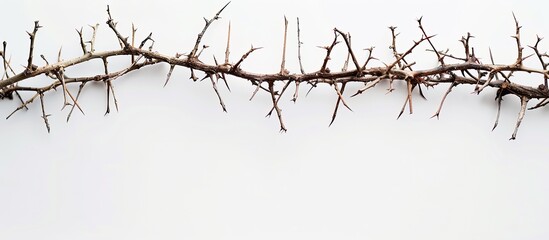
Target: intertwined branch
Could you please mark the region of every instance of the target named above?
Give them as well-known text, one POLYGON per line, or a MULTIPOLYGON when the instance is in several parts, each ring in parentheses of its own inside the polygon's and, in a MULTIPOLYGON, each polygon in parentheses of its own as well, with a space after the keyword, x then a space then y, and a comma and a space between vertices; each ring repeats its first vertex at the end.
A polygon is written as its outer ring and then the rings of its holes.
POLYGON ((392 42, 390 46, 394 59, 383 63, 383 67, 372 67, 368 66, 373 60, 380 61, 373 56, 374 47, 366 49, 368 53, 364 61, 360 62, 351 44, 351 35, 338 29, 334 29, 334 39, 328 46, 321 47, 327 51, 319 70, 312 72, 305 72, 301 60, 301 45, 299 19, 297 19, 299 73, 292 73, 285 68, 288 22, 285 17, 284 26, 281 66, 279 73, 269 74, 256 73, 243 70, 241 66, 248 56, 261 48, 253 46, 234 63, 230 62, 230 49, 231 27, 229 22, 224 62, 220 64, 214 56, 214 64, 205 63, 200 59, 202 51, 208 46, 202 45, 202 39, 211 24, 218 20, 227 3, 210 19, 205 19, 205 24, 189 54, 166 55, 153 51, 154 43, 151 32, 137 47, 135 41, 136 28, 132 25, 131 39, 119 31, 108 6, 107 11, 108 19, 106 23, 115 35, 120 45, 120 49, 101 52, 95 51, 96 33, 99 25, 91 25, 92 37, 88 42, 83 39, 83 29, 77 30, 82 50, 82 56, 68 60, 62 60, 60 51, 56 62, 49 62, 44 56, 40 55, 45 64, 39 67, 34 58, 34 44, 40 25, 36 20, 32 32, 28 32, 30 43, 28 61, 23 70, 17 74, 13 68, 7 55, 7 43, 3 42, 1 54, 4 72, 0 81, 0 99, 13 99, 14 95, 21 101, 21 105, 6 117, 8 118, 21 109, 27 109, 30 103, 39 98, 42 110, 42 117, 49 133, 50 128, 44 102, 45 93, 58 88, 62 88, 64 100, 63 106, 71 106, 70 112, 67 117, 68 122, 75 107, 84 115, 84 112, 78 101, 82 91, 88 82, 104 82, 107 98, 106 114, 110 113, 110 101, 118 108, 113 81, 122 76, 143 67, 163 63, 169 64, 170 68, 164 86, 168 83, 175 66, 191 69, 191 79, 195 81, 200 79, 196 72, 203 74, 202 80, 209 79, 223 111, 227 111, 218 87, 218 80, 222 80, 230 92, 226 76, 232 76, 248 81, 256 87, 250 100, 260 91, 269 94, 273 104, 267 116, 276 111, 281 131, 286 131, 279 102, 291 84, 295 85, 292 101, 297 101, 300 84, 305 83, 310 85, 312 89, 319 84, 331 85, 338 96, 330 125, 335 121, 340 104, 351 110, 345 99, 344 93, 348 83, 365 85, 349 97, 355 97, 374 87, 382 81, 389 81, 389 93, 393 90, 393 81, 403 81, 406 85, 407 95, 397 118, 406 110, 413 112, 413 91, 417 89, 420 96, 424 98, 422 87, 434 87, 445 83, 449 87, 443 96, 438 108, 433 117, 439 117, 445 100, 453 88, 463 84, 474 85, 477 95, 488 87, 497 89, 495 97, 498 107, 494 128, 498 125, 502 98, 507 95, 517 96, 522 103, 511 139, 515 139, 519 127, 526 111, 546 106, 549 102, 547 53, 542 53, 538 47, 542 38, 538 37, 533 46, 527 46, 534 52, 526 57, 520 34, 521 27, 513 14, 516 32, 512 37, 516 40, 517 58, 512 64, 495 64, 490 50, 490 63, 480 63, 469 40, 474 36, 468 34, 460 40, 463 45, 464 55, 454 55, 436 48, 431 40, 435 35, 429 35, 423 26, 421 17, 417 21, 421 34, 420 38, 404 51, 397 50, 397 38, 396 27, 389 27, 392 35, 392 42), (66 69, 94 59, 101 59, 103 63, 104 73, 83 77, 71 77, 66 74, 66 69), (414 69, 415 63, 407 60, 420 45, 426 45, 437 59, 437 66, 430 69, 414 69), (347 53, 347 59, 341 71, 331 71, 328 67, 334 48, 343 40, 347 53), (537 74, 543 81, 537 88, 515 83, 513 76, 519 72, 537 74), (109 58, 115 56, 127 56, 131 58, 131 64, 124 69, 115 72, 109 71, 109 58), (43 74, 52 79, 51 84, 40 87, 21 86, 24 81, 43 74), (536 56, 543 67, 535 68, 524 66, 523 61, 530 56, 536 56), (66 86, 71 84, 80 84, 76 96, 66 86), (19 92, 34 92, 35 94, 24 101, 19 92), (534 106, 527 109, 527 104, 532 98, 540 101, 534 106), (283 88, 278 88, 276 83, 281 83, 283 88))

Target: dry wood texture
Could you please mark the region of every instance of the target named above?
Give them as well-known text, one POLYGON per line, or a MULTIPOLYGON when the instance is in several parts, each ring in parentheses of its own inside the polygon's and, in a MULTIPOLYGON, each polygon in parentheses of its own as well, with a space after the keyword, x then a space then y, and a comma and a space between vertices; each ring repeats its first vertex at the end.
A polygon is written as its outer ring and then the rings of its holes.
POLYGON ((231 63, 230 56, 231 26, 229 22, 224 62, 219 63, 214 56, 214 65, 201 60, 201 54, 207 46, 202 43, 202 39, 211 24, 220 18, 221 13, 230 3, 226 3, 211 19, 205 19, 205 25, 197 37, 194 45, 188 54, 177 53, 171 56, 153 51, 154 43, 151 33, 136 46, 135 41, 136 28, 132 26, 132 30, 128 37, 118 29, 108 6, 106 24, 115 35, 121 47, 111 51, 95 52, 96 33, 98 25, 91 26, 92 36, 90 40, 83 39, 82 29, 77 30, 83 55, 69 60, 61 60, 61 50, 56 62, 49 62, 44 56, 40 55, 45 64, 40 66, 34 56, 34 46, 40 26, 38 21, 34 22, 34 28, 28 33, 30 40, 28 60, 23 70, 16 73, 7 55, 7 43, 3 41, 3 48, 0 52, 4 72, 0 81, 0 99, 18 98, 21 103, 7 118, 22 109, 27 109, 30 103, 39 98, 44 123, 49 133, 50 128, 44 102, 45 93, 58 88, 62 89, 64 105, 72 107, 66 119, 68 121, 75 107, 84 114, 82 106, 78 104, 79 96, 89 81, 104 82, 107 99, 106 114, 110 112, 110 101, 118 108, 113 81, 121 76, 146 66, 158 64, 166 64, 170 66, 165 83, 167 84, 175 67, 183 67, 191 70, 190 78, 194 81, 209 79, 223 111, 227 111, 218 87, 219 79, 230 90, 227 77, 230 76, 247 81, 256 86, 251 98, 259 91, 269 94, 272 101, 271 111, 266 115, 270 116, 275 110, 280 126, 280 131, 286 131, 279 102, 291 84, 295 86, 292 98, 294 102, 298 99, 299 85, 308 84, 312 89, 320 84, 330 85, 338 96, 330 124, 335 120, 340 104, 351 110, 350 106, 346 103, 344 94, 348 84, 363 84, 362 88, 348 96, 355 97, 374 87, 383 81, 389 81, 389 91, 393 90, 393 81, 403 81, 407 87, 407 95, 397 117, 407 110, 413 112, 414 91, 418 92, 420 97, 424 97, 422 87, 448 86, 433 117, 439 117, 446 97, 456 87, 463 84, 475 86, 474 93, 479 94, 488 87, 497 89, 496 100, 499 108, 493 128, 497 127, 502 97, 509 95, 517 96, 522 102, 511 139, 516 139, 517 132, 526 111, 543 107, 549 103, 548 77, 549 79, 548 61, 549 56, 538 48, 541 38, 527 48, 533 52, 529 55, 524 50, 521 40, 521 27, 514 15, 516 48, 517 56, 515 61, 509 64, 495 64, 490 50, 490 63, 482 63, 476 55, 470 40, 473 36, 469 33, 460 40, 463 45, 463 53, 453 54, 436 47, 431 40, 436 35, 430 35, 423 26, 421 17, 417 21, 421 36, 403 51, 397 50, 397 36, 396 27, 388 27, 393 37, 390 46, 393 56, 392 60, 383 62, 384 67, 371 67, 367 65, 374 60, 381 61, 373 56, 374 48, 367 48, 366 60, 360 62, 351 44, 351 35, 338 29, 334 29, 334 38, 329 46, 321 47, 327 50, 320 69, 309 73, 304 70, 301 61, 301 46, 299 18, 297 24, 299 73, 292 73, 285 68, 287 45, 288 20, 284 18, 284 25, 281 66, 278 73, 268 74, 251 72, 242 69, 241 65, 249 55, 261 48, 252 46, 247 52, 238 57, 236 62, 231 63), (65 69, 94 59, 101 59, 103 63, 104 73, 85 77, 72 77, 65 74, 65 69), (437 59, 437 66, 430 69, 414 69, 415 63, 407 60, 420 45, 425 46, 437 59), (333 71, 328 68, 333 49, 342 42, 347 52, 347 59, 341 71, 333 71), (517 83, 514 76, 518 71, 538 75, 541 82, 537 88, 517 83), (109 71, 109 58, 116 56, 128 56, 132 63, 124 69, 115 72, 109 71), (39 75, 45 75, 53 80, 43 87, 25 87, 23 83, 39 75), (523 60, 532 56, 539 60, 540 68, 525 66, 523 60), (67 89, 68 84, 80 84, 76 94, 67 89), (24 91, 33 92, 34 96, 24 100, 19 94, 24 91), (537 104, 528 109, 527 103, 532 99, 538 100, 537 104))

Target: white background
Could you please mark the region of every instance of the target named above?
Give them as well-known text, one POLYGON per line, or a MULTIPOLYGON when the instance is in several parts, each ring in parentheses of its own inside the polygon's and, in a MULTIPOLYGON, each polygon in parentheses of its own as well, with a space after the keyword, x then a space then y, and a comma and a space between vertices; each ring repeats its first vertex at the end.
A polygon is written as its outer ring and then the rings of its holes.
MULTIPOLYGON (((496 112, 495 91, 489 89, 477 96, 471 86, 458 86, 449 97, 439 120, 428 118, 435 112, 446 85, 427 90, 427 102, 415 95, 414 115, 405 114, 397 122, 396 117, 405 98, 404 85, 398 83, 396 92, 386 95, 387 82, 370 91, 347 100, 355 112, 341 108, 335 124, 328 126, 337 95, 326 85, 315 89, 305 98, 308 87, 303 85, 296 105, 285 98, 280 101, 288 131, 281 135, 276 117, 263 118, 270 108, 270 96, 263 92, 249 103, 254 87, 242 79, 230 78, 231 93, 219 86, 229 111, 223 114, 209 82, 191 82, 187 69, 177 68, 168 87, 162 87, 169 66, 159 65, 128 74, 114 82, 121 111, 104 117, 106 98, 103 84, 88 84, 80 100, 87 116, 75 111, 70 122, 66 123, 67 108, 62 111, 61 91, 46 93, 46 107, 53 131, 48 135, 42 121, 39 101, 0 124, 0 239, 545 239, 549 237, 549 162, 546 145, 548 110, 528 111, 515 141, 509 141, 519 109, 516 97, 505 97, 499 128, 491 132, 496 112)), ((246 70, 257 72, 277 72, 280 65, 284 15, 290 20, 287 68, 292 72, 299 71, 296 54, 296 17, 300 17, 305 71, 317 71, 325 53, 317 47, 331 44, 334 26, 352 34, 353 45, 362 63, 367 53, 361 49, 376 45, 373 55, 386 62, 391 60, 389 26, 398 26, 399 36, 397 46, 402 52, 421 36, 415 20, 421 16, 429 34, 439 34, 433 40, 440 50, 448 48, 455 55, 464 55, 459 38, 470 31, 475 37, 472 42, 481 61, 489 62, 488 47, 492 49, 497 63, 512 63, 516 57, 512 11, 521 22, 523 45, 533 45, 537 35, 549 36, 545 23, 547 4, 540 1, 263 1, 234 0, 206 34, 203 43, 212 46, 203 53, 203 60, 212 64, 212 54, 223 60, 228 23, 232 24, 231 61, 236 62, 251 45, 264 48, 254 53, 241 66, 246 70)), ((61 46, 63 60, 81 55, 75 28, 83 26, 86 38, 90 38, 89 24, 101 23, 97 38, 97 51, 117 49, 117 41, 106 25, 105 5, 109 4, 122 34, 129 35, 132 22, 138 27, 139 42, 152 31, 156 50, 171 55, 190 51, 204 23, 202 17, 211 18, 225 1, 22 1, 3 2, 0 17, 0 40, 9 42, 7 53, 17 71, 23 70, 28 52, 28 35, 36 19, 44 26, 37 34, 35 61, 41 65, 40 53, 53 62, 61 46)), ((422 44, 409 60, 417 62, 416 68, 435 67, 436 59, 422 44)), ((68 71, 71 76, 95 75, 102 72, 102 62, 94 61, 68 71)), ((334 52, 331 69, 340 69, 346 53, 342 43, 334 52)), ((19 105, 16 101, 3 100, 0 104, 1 115, 6 116, 19 105)), ((541 82, 539 76, 519 75, 520 83, 536 86, 541 82)), ((128 58, 111 59, 113 70, 127 66, 128 58)), ((34 78, 26 85, 47 84, 47 78, 34 78)), ((540 64, 533 59, 526 64, 538 68, 540 64)), ((347 92, 348 96, 362 86, 356 85, 347 92)))

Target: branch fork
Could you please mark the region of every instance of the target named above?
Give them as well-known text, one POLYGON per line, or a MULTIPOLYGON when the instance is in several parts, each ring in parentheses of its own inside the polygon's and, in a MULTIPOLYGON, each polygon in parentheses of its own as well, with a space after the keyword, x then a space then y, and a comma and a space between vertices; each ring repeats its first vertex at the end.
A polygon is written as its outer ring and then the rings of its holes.
POLYGON ((538 48, 543 38, 536 35, 536 42, 525 49, 521 39, 520 26, 514 12, 515 34, 511 37, 516 40, 517 57, 515 61, 509 64, 495 64, 491 49, 489 49, 491 63, 481 63, 471 42, 474 36, 468 33, 459 40, 463 46, 463 55, 450 53, 436 46, 434 41, 435 35, 428 34, 421 16, 417 21, 421 36, 402 52, 397 47, 397 27, 388 27, 392 38, 389 48, 392 52, 392 60, 384 62, 373 55, 374 47, 364 49, 367 53, 365 61, 353 49, 351 35, 337 28, 333 29, 333 38, 330 45, 321 47, 326 52, 318 69, 308 72, 304 70, 301 55, 302 41, 300 33, 300 19, 297 17, 297 58, 299 65, 299 73, 293 73, 287 69, 287 50, 289 20, 284 16, 284 31, 282 37, 280 71, 270 74, 250 72, 244 69, 244 63, 252 53, 262 48, 252 46, 233 63, 230 58, 231 25, 229 21, 224 58, 219 62, 214 55, 212 65, 204 59, 209 45, 202 42, 203 38, 212 24, 221 18, 221 14, 230 2, 224 5, 211 19, 204 18, 204 27, 197 37, 194 45, 188 54, 164 54, 153 51, 155 41, 152 32, 140 41, 136 41, 137 28, 132 24, 131 37, 125 37, 118 28, 107 5, 107 25, 120 45, 120 49, 101 52, 96 51, 96 34, 100 25, 90 25, 92 37, 88 41, 84 40, 84 28, 77 29, 82 56, 63 61, 59 50, 57 62, 51 63, 41 54, 44 65, 40 66, 34 61, 35 45, 38 30, 42 27, 36 20, 31 32, 27 32, 30 39, 28 59, 24 69, 18 73, 12 68, 8 53, 7 44, 4 40, 0 54, 3 70, 0 81, 0 99, 13 99, 15 94, 21 103, 7 118, 22 109, 27 109, 30 104, 39 97, 44 123, 48 132, 51 130, 44 102, 45 94, 58 87, 62 88, 63 96, 62 109, 70 105, 70 111, 67 117, 68 122, 75 107, 84 115, 84 111, 78 100, 87 83, 92 82, 101 82, 105 83, 106 101, 106 114, 110 113, 110 102, 114 101, 115 109, 119 109, 115 93, 114 82, 122 76, 147 66, 159 64, 166 64, 170 66, 163 86, 167 85, 175 68, 181 67, 192 70, 190 78, 194 81, 209 79, 223 112, 227 111, 219 85, 219 79, 223 80, 225 87, 230 91, 228 82, 231 76, 251 83, 255 88, 250 100, 260 91, 269 95, 272 103, 268 116, 276 112, 281 132, 287 131, 280 106, 284 94, 295 85, 291 101, 296 102, 299 95, 299 87, 303 82, 311 86, 307 93, 319 85, 327 85, 334 89, 335 105, 329 125, 334 124, 340 104, 352 111, 346 99, 348 85, 361 84, 361 88, 349 96, 354 97, 363 94, 385 80, 389 83, 388 93, 394 90, 393 82, 400 81, 406 83, 406 97, 397 118, 401 117, 406 108, 413 114, 413 91, 417 88, 419 95, 425 99, 422 86, 426 88, 442 85, 449 85, 433 117, 439 118, 445 101, 453 89, 461 85, 470 85, 475 87, 474 93, 479 94, 486 88, 496 88, 497 114, 493 128, 497 128, 503 96, 514 95, 520 99, 521 105, 511 140, 516 139, 517 133, 527 110, 533 110, 549 105, 549 55, 538 48), (66 69, 96 59, 102 59, 104 72, 92 76, 76 77, 67 76, 66 69), (437 66, 429 69, 415 69, 416 62, 409 61, 414 52, 422 45, 436 57, 437 66), (334 48, 339 47, 340 39, 346 50, 346 58, 340 72, 329 68, 335 64, 331 62, 334 48), (522 84, 514 78, 514 74, 521 72, 529 73, 537 76, 541 82, 537 88, 522 84), (109 58, 117 56, 127 56, 131 63, 127 68, 117 71, 109 71, 109 58), (31 87, 23 86, 28 80, 41 75, 47 76, 52 82, 41 87, 31 87), (542 68, 526 67, 524 60, 531 56, 536 56, 542 68), (80 84, 76 97, 69 90, 68 85, 80 84), (384 67, 371 67, 367 65, 373 60, 383 63, 384 67), (20 92, 34 92, 33 96, 25 100, 21 97, 20 92), (529 100, 539 100, 535 106, 528 108, 529 100), (524 50, 534 51, 529 56, 524 50))

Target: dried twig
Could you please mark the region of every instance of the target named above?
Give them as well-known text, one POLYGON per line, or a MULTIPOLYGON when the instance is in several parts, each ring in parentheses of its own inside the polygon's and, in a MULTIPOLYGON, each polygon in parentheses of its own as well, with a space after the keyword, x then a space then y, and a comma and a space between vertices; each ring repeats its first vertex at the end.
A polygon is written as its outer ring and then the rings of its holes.
POLYGON ((252 45, 249 51, 244 54, 240 59, 232 68, 235 71, 239 70, 239 67, 242 62, 253 52, 262 48, 263 47, 260 47, 254 48, 253 45, 252 45))
POLYGON ((352 58, 353 62, 354 63, 357 70, 360 71, 361 69, 361 67, 356 58, 351 46, 350 35, 351 34, 345 34, 339 30, 337 29, 333 29, 342 36, 346 44, 348 52, 352 58))
POLYGON ((41 92, 39 92, 40 99, 42 112, 42 117, 43 119, 48 132, 49 133, 51 129, 50 128, 49 121, 48 123, 48 118, 50 115, 45 113, 45 109, 43 97, 44 97, 44 94, 41 92))
POLYGON ((89 40, 90 46, 90 51, 91 53, 95 52, 95 45, 96 33, 99 26, 99 24, 95 24, 97 25, 90 25, 90 26, 93 30, 92 37, 90 41, 89 40))
POLYGON ((285 75, 289 73, 287 69, 286 71, 285 65, 286 55, 287 35, 288 25, 288 21, 286 17, 284 17, 284 21, 285 25, 284 30, 284 36, 282 52, 282 58, 280 72, 278 72, 282 75, 285 75))
POLYGON ((78 104, 77 102, 79 97, 80 97, 82 90, 87 82, 82 82, 79 87, 79 89, 76 98, 73 99, 73 100, 75 104, 73 104, 69 113, 66 120, 67 122, 69 121, 75 106, 78 106, 79 109, 83 115, 85 115, 84 111, 82 109, 78 104))
POLYGON ((83 37, 82 28, 79 29, 81 30, 76 29, 77 32, 79 36, 81 48, 82 48, 83 54, 86 54, 87 53, 86 46, 84 42, 83 37))
POLYGON ((269 82, 269 91, 271 94, 271 99, 273 103, 273 107, 275 108, 279 121, 280 127, 280 132, 286 132, 287 130, 284 124, 282 117, 281 109, 278 107, 277 100, 275 96, 274 86, 274 82, 269 82))
POLYGON ((338 98, 336 102, 336 107, 335 105, 334 111, 332 115, 332 118, 329 125, 330 126, 332 125, 336 117, 338 109, 340 102, 349 110, 352 112, 353 111, 348 105, 345 101, 342 95, 345 89, 346 83, 343 83, 340 91, 339 87, 338 89, 337 83, 334 83, 334 88, 338 96, 338 98))
POLYGON ((390 46, 393 56, 392 61, 384 62, 373 56, 373 47, 367 48, 367 57, 361 66, 352 48, 350 34, 337 29, 333 30, 334 36, 330 46, 320 47, 327 51, 317 71, 307 72, 303 69, 301 51, 302 45, 300 33, 299 18, 297 20, 297 55, 300 69, 299 73, 290 73, 286 68, 286 60, 288 21, 285 17, 281 63, 279 72, 270 74, 250 72, 242 69, 243 64, 251 53, 259 49, 252 47, 233 64, 230 60, 231 25, 229 22, 226 42, 225 59, 221 64, 213 57, 214 64, 208 64, 200 55, 209 46, 201 42, 211 24, 220 18, 220 14, 230 3, 226 3, 211 19, 205 19, 205 24, 189 54, 165 55, 152 50, 155 42, 151 32, 137 47, 135 37, 137 29, 132 23, 131 41, 120 33, 107 5, 107 25, 113 32, 120 45, 120 49, 101 52, 95 52, 98 24, 90 26, 93 31, 90 41, 84 41, 83 28, 77 29, 82 56, 66 60, 61 59, 61 49, 56 63, 50 62, 42 55, 45 65, 39 67, 33 61, 36 35, 40 25, 36 20, 32 32, 28 32, 30 39, 29 53, 26 65, 22 71, 17 74, 11 66, 6 51, 7 44, 4 40, 0 54, 4 71, 0 80, 0 99, 12 99, 14 93, 21 102, 20 106, 10 113, 7 118, 22 109, 26 109, 39 96, 43 119, 49 133, 50 127, 45 109, 44 94, 59 87, 63 90, 63 106, 72 105, 66 121, 69 120, 75 107, 84 113, 78 101, 84 87, 89 82, 104 82, 107 95, 106 114, 110 112, 111 93, 117 110, 118 106, 113 82, 122 76, 146 66, 164 63, 170 66, 164 86, 168 83, 176 66, 190 69, 192 81, 200 80, 196 75, 205 74, 203 79, 209 78, 223 111, 227 110, 217 86, 218 80, 222 79, 230 92, 227 77, 231 76, 245 80, 256 86, 251 98, 260 90, 269 94, 273 104, 268 114, 276 111, 281 131, 286 131, 280 107, 282 97, 291 84, 295 84, 296 88, 291 100, 295 102, 298 96, 300 82, 312 85, 307 94, 315 87, 324 84, 332 86, 337 98, 330 125, 334 123, 340 103, 351 111, 343 96, 346 88, 355 83, 363 85, 351 98, 377 86, 382 80, 388 80, 390 93, 393 89, 393 81, 405 81, 407 95, 398 116, 400 117, 408 105, 409 113, 413 112, 413 90, 417 87, 421 97, 425 98, 421 87, 434 87, 440 85, 449 84, 434 116, 438 118, 447 97, 454 88, 460 85, 475 85, 475 93, 479 94, 485 88, 496 88, 497 114, 493 129, 498 125, 502 100, 505 95, 514 95, 521 99, 521 108, 511 139, 515 139, 519 128, 526 111, 543 107, 549 104, 549 71, 548 54, 542 52, 539 46, 542 38, 538 36, 536 42, 528 48, 534 52, 529 56, 522 46, 519 23, 514 13, 515 31, 517 58, 512 64, 495 64, 491 48, 489 52, 491 64, 481 63, 470 40, 474 37, 468 32, 461 40, 465 55, 464 57, 451 54, 449 50, 439 51, 431 39, 436 35, 428 35, 422 23, 422 17, 417 20, 421 35, 405 52, 398 52, 396 44, 396 27, 389 27, 392 37, 390 46), (413 51, 425 42, 429 45, 427 51, 435 52, 437 65, 429 69, 414 69, 416 62, 408 62, 413 51), (74 77, 66 76, 67 69, 95 59, 103 60, 104 73, 90 76, 74 77), (347 57, 340 72, 330 70, 328 65, 340 36, 345 43, 347 57), (118 71, 109 71, 109 59, 118 56, 127 56, 131 61, 130 66, 118 71), (536 87, 520 84, 514 77, 516 73, 529 73, 543 82, 536 87), (50 82, 40 87, 21 86, 24 81, 44 74, 50 82), (535 68, 526 66, 524 59, 536 55, 542 68, 535 68), (73 96, 68 87, 73 84, 80 84, 77 96, 73 96), (385 65, 381 67, 368 67, 371 60, 377 60, 385 65), (25 91, 35 94, 24 101, 19 93, 25 91), (532 99, 540 100, 535 106, 527 108, 527 102, 532 99), (274 89, 278 82, 284 84, 280 92, 274 89), (350 71, 349 62, 355 66, 350 71), (146 43, 151 43, 149 47, 145 48, 146 43))
POLYGON ((213 74, 209 73, 211 74, 207 74, 207 78, 208 76, 211 80, 212 85, 215 92, 218 98, 223 111, 226 112, 227 112, 227 110, 222 98, 218 90, 216 83, 213 78, 213 74))
POLYGON ((36 34, 39 28, 43 27, 39 25, 39 21, 35 21, 34 24, 34 28, 32 32, 27 32, 30 38, 30 44, 28 61, 26 69, 26 73, 30 73, 35 70, 35 69, 37 67, 33 66, 33 60, 34 44, 36 36, 36 34))
POLYGON ((444 95, 443 96, 440 103, 438 108, 436 112, 431 118, 437 117, 438 120, 439 118, 439 116, 442 109, 444 103, 447 97, 453 88, 457 86, 457 83, 453 82, 448 88, 444 95))
POLYGON ((525 96, 521 96, 521 108, 519 113, 514 131, 510 140, 515 140, 518 129, 522 121, 525 114, 526 108, 527 108, 527 104, 530 99, 525 96))
POLYGON ((214 21, 219 19, 220 17, 221 12, 231 3, 229 2, 223 6, 215 15, 214 17, 209 20, 205 18, 204 17, 205 25, 201 33, 198 34, 196 42, 191 52, 188 56, 190 58, 195 58, 201 41, 205 33, 208 28, 214 21))

